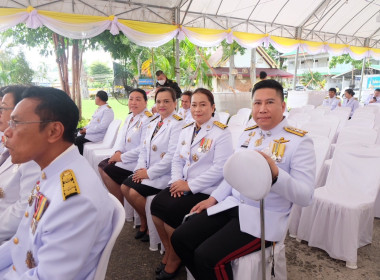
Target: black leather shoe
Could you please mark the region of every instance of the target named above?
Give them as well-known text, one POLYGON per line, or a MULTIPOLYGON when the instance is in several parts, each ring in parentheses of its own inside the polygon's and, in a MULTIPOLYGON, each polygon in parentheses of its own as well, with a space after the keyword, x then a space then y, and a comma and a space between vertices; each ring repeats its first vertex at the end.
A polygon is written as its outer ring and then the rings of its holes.
POLYGON ((166 264, 163 264, 161 261, 158 267, 157 265, 157 267, 155 271, 156 274, 160 274, 161 271, 164 270, 166 264))
POLYGON ((148 234, 145 234, 141 239, 140 241, 143 242, 149 242, 150 240, 150 238, 148 234))
POLYGON ((146 235, 147 231, 147 230, 143 231, 138 231, 135 236, 135 239, 140 239, 144 236, 146 235))
POLYGON ((178 269, 174 272, 173 273, 169 273, 165 272, 164 268, 156 277, 156 280, 167 280, 174 279, 177 274, 178 270, 178 269))

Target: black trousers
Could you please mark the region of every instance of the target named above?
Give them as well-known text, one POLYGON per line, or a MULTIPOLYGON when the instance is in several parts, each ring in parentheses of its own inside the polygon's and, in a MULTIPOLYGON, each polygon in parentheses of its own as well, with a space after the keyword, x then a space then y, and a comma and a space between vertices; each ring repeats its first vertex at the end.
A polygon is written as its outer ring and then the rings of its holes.
POLYGON ((77 146, 79 151, 81 155, 83 155, 84 143, 88 142, 92 142, 91 141, 85 138, 85 134, 83 135, 79 135, 81 136, 76 137, 74 144, 77 146))
MULTIPOLYGON (((238 258, 261 249, 261 239, 240 231, 240 226, 238 212, 238 206, 214 215, 208 216, 206 211, 193 216, 186 222, 176 229, 172 236, 171 241, 175 251, 182 261, 191 272, 195 279, 201 280, 224 279, 222 280, 233 279, 231 261, 238 258)), ((266 247, 270 246, 272 242, 266 242, 266 247)))

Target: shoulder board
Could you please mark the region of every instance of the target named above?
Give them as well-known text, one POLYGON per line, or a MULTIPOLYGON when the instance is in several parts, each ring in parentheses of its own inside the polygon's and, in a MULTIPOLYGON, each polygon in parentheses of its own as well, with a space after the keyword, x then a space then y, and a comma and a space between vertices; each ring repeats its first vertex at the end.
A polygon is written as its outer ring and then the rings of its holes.
POLYGON ((245 131, 247 131, 252 130, 258 128, 258 125, 256 125, 249 127, 245 128, 244 132, 245 131))
POLYGON ((192 122, 188 124, 183 127, 182 129, 186 128, 194 124, 194 122, 192 122))
POLYGON ((151 117, 154 115, 149 111, 145 111, 144 113, 147 117, 151 117))
POLYGON ((287 126, 289 127, 284 127, 284 130, 288 132, 302 137, 306 135, 308 132, 297 128, 291 127, 287 126))
POLYGON ((222 123, 218 121, 214 121, 213 124, 222 129, 224 129, 228 127, 229 126, 225 125, 222 123))
POLYGON ((109 105, 106 106, 109 108, 111 108, 111 106, 109 105))
POLYGON ((341 99, 338 97, 334 97, 339 100, 341 99))
POLYGON ((178 121, 184 120, 181 118, 181 117, 175 114, 173 114, 173 118, 177 120, 178 121))
POLYGON ((70 169, 62 172, 60 176, 62 190, 63 200, 65 200, 70 197, 72 196, 80 193, 80 191, 74 172, 70 169))
POLYGON ((329 99, 328 95, 327 97, 326 95, 325 99, 329 99))
POLYGON ((150 121, 151 122, 152 122, 158 118, 159 116, 160 115, 157 116, 150 121))
POLYGON ((358 100, 358 98, 356 97, 354 97, 354 100, 358 100))

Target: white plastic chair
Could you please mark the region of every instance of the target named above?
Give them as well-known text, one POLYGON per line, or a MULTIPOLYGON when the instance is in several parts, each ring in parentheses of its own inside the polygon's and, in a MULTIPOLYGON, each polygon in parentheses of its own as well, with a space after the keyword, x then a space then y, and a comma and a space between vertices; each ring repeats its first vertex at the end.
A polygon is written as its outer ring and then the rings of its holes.
POLYGON ((228 120, 228 119, 230 116, 230 114, 226 112, 216 112, 216 116, 218 117, 219 121, 220 122, 224 124, 227 124, 228 120))
POLYGON ((248 121, 248 119, 243 115, 232 115, 229 120, 228 122, 228 126, 235 125, 239 125, 246 126, 246 124, 248 121))
POLYGON ((239 124, 232 124, 234 125, 229 125, 228 129, 230 130, 232 136, 233 148, 235 149, 237 144, 238 144, 239 137, 240 137, 246 127, 246 126, 239 124))
POLYGON ((304 123, 300 128, 307 131, 309 136, 323 136, 327 138, 329 137, 331 128, 330 126, 326 125, 322 122, 314 121, 309 121, 311 122, 304 123))
POLYGON ((153 198, 154 200, 155 195, 151 195, 153 196, 148 196, 146 199, 145 212, 146 210, 147 223, 149 231, 149 242, 150 242, 149 246, 149 250, 152 251, 157 251, 158 249, 158 244, 161 244, 161 254, 165 253, 164 252, 164 248, 154 224, 151 213, 150 209, 153 198))
POLYGON ((373 128, 374 126, 374 119, 361 118, 357 117, 358 118, 352 118, 352 119, 347 121, 345 125, 345 127, 351 126, 355 127, 366 128, 373 128))
POLYGON ((87 159, 89 156, 90 151, 97 149, 111 148, 113 145, 115 141, 118 130, 122 120, 114 119, 110 124, 104 137, 102 142, 97 143, 93 143, 89 142, 84 144, 83 156, 87 159))
POLYGON ((238 110, 237 115, 242 115, 246 118, 246 122, 245 124, 247 124, 247 122, 248 122, 250 118, 252 113, 252 109, 250 108, 242 108, 238 110))
POLYGON ((324 250, 333 258, 345 261, 348 268, 357 269, 357 249, 372 242, 374 207, 375 200, 378 193, 380 182, 380 174, 377 169, 380 164, 380 146, 371 145, 369 146, 348 144, 338 147, 335 154, 327 181, 326 186, 316 189, 314 195, 313 205, 303 208, 297 234, 298 239, 309 241, 309 246, 316 247, 324 250))
POLYGON ((352 118, 353 119, 362 119, 375 120, 375 113, 374 113, 369 110, 356 110, 353 115, 352 118))
POLYGON ((106 273, 110 256, 114 245, 124 225, 125 221, 125 213, 123 207, 117 198, 110 194, 109 195, 110 199, 112 200, 115 206, 115 210, 114 214, 112 218, 112 223, 113 227, 111 236, 104 249, 101 256, 96 270, 94 280, 104 280, 106 273))

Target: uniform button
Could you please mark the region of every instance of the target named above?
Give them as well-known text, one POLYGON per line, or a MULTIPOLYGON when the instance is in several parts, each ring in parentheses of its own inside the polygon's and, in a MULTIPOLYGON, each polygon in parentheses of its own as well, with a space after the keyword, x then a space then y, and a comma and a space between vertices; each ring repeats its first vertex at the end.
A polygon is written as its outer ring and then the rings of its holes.
POLYGON ((12 267, 15 272, 16 270, 16 269, 14 265, 12 267))
POLYGON ((26 211, 25 213, 25 217, 28 217, 29 215, 30 214, 26 211))
POLYGON ((244 200, 240 200, 241 203, 244 203, 244 200))
POLYGON ((16 246, 19 242, 18 238, 16 236, 13 240, 14 244, 16 244, 16 246))
POLYGON ((190 163, 186 164, 189 166, 190 166, 190 163))

